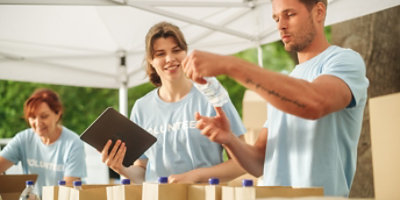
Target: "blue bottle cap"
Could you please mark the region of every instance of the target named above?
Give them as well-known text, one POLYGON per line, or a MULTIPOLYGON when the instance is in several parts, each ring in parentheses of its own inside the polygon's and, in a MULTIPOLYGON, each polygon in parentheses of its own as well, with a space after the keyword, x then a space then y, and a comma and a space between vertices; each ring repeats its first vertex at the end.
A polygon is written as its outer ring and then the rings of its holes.
POLYGON ((130 179, 122 179, 121 182, 121 184, 125 185, 129 185, 130 183, 130 179))
POLYGON ((80 181, 73 181, 73 186, 81 186, 82 184, 82 182, 80 181))
POLYGON ((210 177, 208 181, 210 185, 218 185, 219 183, 219 179, 214 177, 211 178, 210 177))
POLYGON ((34 182, 31 180, 27 180, 26 183, 26 185, 30 185, 28 186, 34 185, 34 182))
POLYGON ((253 180, 251 179, 243 179, 242 182, 242 186, 246 187, 250 187, 253 186, 253 180))
POLYGON ((66 181, 64 180, 60 180, 58 181, 58 185, 62 186, 60 185, 66 185, 66 181))
POLYGON ((161 183, 168 183, 168 177, 159 177, 158 182, 161 183))

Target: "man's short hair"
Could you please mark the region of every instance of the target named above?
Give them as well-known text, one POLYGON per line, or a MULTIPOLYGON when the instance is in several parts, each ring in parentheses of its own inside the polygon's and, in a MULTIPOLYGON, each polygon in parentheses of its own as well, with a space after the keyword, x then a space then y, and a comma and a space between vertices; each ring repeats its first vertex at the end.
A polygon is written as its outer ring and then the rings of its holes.
POLYGON ((327 6, 327 0, 298 0, 306 6, 308 10, 311 10, 315 4, 319 3, 317 2, 322 2, 325 6, 326 8, 327 6))

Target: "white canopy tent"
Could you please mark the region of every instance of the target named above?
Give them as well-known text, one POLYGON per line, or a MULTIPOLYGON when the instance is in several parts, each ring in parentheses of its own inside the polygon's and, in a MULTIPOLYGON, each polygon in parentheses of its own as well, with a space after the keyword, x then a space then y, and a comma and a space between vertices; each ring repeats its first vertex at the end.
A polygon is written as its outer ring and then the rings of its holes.
MULTIPOLYGON (((140 84, 147 81, 142 63, 144 56, 144 38, 146 33, 151 26, 161 21, 168 21, 180 26, 189 44, 189 49, 198 49, 223 54, 231 54, 252 47, 278 40, 279 36, 273 19, 270 0, 221 0, 213 1, 191 0, 158 0, 154 1, 136 0, 0 0, 0 79, 80 86, 108 88, 120 88, 120 112, 127 116, 127 88, 140 84)), ((399 5, 400 0, 329 0, 326 26, 399 5)))

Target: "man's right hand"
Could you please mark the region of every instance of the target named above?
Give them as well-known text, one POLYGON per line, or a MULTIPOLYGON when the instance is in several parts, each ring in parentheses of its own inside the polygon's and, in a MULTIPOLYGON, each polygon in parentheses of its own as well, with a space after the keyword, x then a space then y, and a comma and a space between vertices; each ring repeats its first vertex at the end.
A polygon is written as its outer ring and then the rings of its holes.
POLYGON ((201 130, 201 133, 209 138, 211 141, 216 142, 220 144, 229 144, 232 140, 236 138, 230 129, 230 125, 229 121, 221 107, 214 107, 214 108, 216 112, 216 116, 212 117, 201 116, 198 112, 195 114, 195 118, 197 121, 196 127, 201 130))

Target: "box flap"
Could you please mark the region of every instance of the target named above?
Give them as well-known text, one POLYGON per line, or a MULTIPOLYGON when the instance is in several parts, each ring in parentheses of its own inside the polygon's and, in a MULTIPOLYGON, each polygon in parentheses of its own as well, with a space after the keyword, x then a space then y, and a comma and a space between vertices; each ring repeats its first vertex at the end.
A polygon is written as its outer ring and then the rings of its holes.
POLYGON ((24 183, 28 180, 32 180, 35 182, 36 182, 38 175, 36 174, 30 174, 24 175, 26 174, 21 175, 19 174, 17 175, 0 175, 0 193, 12 193, 14 192, 21 193, 26 186, 26 183, 24 183))

